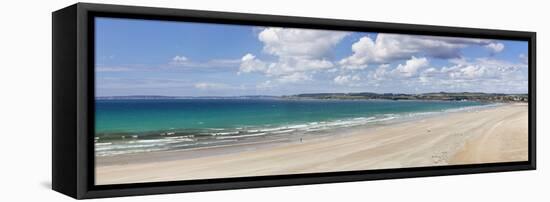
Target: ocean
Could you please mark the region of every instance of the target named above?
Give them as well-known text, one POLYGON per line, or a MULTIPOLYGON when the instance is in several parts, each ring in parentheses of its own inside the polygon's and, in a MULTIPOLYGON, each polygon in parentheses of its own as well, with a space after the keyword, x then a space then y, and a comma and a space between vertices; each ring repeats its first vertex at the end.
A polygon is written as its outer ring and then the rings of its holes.
POLYGON ((95 105, 95 146, 96 156, 106 156, 133 153, 226 145, 249 141, 254 141, 275 138, 299 139, 304 136, 317 136, 328 135, 336 129, 379 124, 392 120, 462 109, 466 108, 486 105, 487 103, 468 101, 402 101, 380 100, 324 100, 258 99, 119 99, 106 100, 97 99, 95 105))

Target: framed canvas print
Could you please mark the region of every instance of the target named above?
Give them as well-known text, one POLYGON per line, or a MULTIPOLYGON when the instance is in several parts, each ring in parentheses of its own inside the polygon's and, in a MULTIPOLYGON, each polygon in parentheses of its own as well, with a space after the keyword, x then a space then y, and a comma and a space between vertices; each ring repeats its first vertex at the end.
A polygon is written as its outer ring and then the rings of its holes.
POLYGON ((322 183, 523 170, 535 170, 535 32, 527 32, 279 16, 79 3, 53 13, 53 189, 75 198, 88 198, 322 183))

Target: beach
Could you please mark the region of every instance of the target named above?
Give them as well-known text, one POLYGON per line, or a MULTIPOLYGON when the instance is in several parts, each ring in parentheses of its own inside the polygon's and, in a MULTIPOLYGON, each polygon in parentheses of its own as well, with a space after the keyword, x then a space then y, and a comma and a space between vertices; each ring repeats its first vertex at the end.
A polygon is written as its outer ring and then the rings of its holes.
POLYGON ((366 127, 358 127, 348 130, 342 130, 342 134, 317 138, 307 138, 289 142, 273 140, 268 142, 250 143, 179 150, 147 152, 143 153, 96 157, 96 185, 202 179, 308 173, 396 168, 500 162, 527 161, 528 157, 528 104, 503 104, 498 106, 446 113, 398 122, 366 127))

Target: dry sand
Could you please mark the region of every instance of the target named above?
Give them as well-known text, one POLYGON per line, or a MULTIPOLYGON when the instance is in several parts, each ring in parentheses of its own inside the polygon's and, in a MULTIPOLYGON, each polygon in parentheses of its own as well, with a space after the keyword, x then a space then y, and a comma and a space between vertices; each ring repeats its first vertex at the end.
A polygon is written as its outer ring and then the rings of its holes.
POLYGON ((258 148, 236 153, 223 154, 218 147, 215 155, 199 156, 189 155, 197 151, 176 151, 154 152, 136 155, 124 155, 109 157, 97 157, 96 184, 113 184, 235 177, 306 173, 377 169, 478 163, 528 161, 528 108, 526 104, 508 104, 492 108, 461 112, 456 112, 394 124, 355 130, 345 135, 337 135, 330 138, 308 139, 303 142, 283 144, 271 147, 258 148))

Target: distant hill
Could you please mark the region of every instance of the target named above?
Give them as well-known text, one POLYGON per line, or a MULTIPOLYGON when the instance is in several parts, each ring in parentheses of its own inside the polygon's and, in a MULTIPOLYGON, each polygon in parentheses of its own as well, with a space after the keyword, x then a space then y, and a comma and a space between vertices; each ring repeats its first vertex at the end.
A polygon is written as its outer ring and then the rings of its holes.
POLYGON ((391 93, 383 93, 383 94, 368 92, 362 92, 360 93, 319 93, 301 94, 286 96, 282 96, 287 99, 343 99, 351 100, 362 99, 375 99, 398 100, 437 100, 460 101, 477 101, 500 102, 528 102, 528 94, 510 94, 492 93, 470 92, 442 92, 432 93, 410 94, 405 94, 401 93, 397 94, 391 93))
POLYGON ((528 94, 512 94, 492 93, 470 92, 439 92, 415 94, 393 93, 382 93, 360 92, 358 93, 311 93, 291 95, 281 96, 255 95, 233 96, 169 96, 147 95, 117 96, 111 96, 97 97, 96 100, 118 100, 141 99, 223 99, 333 99, 350 100, 373 99, 396 100, 435 100, 458 101, 475 101, 498 102, 528 102, 528 94))

